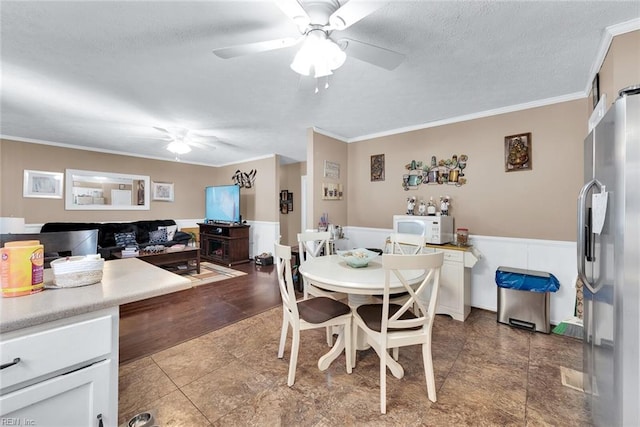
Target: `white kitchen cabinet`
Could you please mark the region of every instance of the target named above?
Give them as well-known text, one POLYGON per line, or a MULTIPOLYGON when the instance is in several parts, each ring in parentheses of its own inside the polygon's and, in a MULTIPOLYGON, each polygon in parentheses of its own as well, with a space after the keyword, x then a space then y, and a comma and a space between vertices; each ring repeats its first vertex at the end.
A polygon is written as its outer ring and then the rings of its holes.
POLYGON ((436 314, 444 314, 449 315, 454 319, 460 321, 464 321, 469 314, 471 309, 470 301, 471 299, 471 269, 477 261, 479 256, 469 248, 446 249, 446 247, 436 247, 428 245, 426 252, 444 251, 444 261, 441 269, 440 286, 436 314))
POLYGON ((53 426, 117 426, 118 337, 118 307, 106 309, 14 331, 4 334, 0 342, 0 357, 3 368, 0 372, 1 393, 0 398, 0 415, 3 420, 11 420, 16 425, 53 426))

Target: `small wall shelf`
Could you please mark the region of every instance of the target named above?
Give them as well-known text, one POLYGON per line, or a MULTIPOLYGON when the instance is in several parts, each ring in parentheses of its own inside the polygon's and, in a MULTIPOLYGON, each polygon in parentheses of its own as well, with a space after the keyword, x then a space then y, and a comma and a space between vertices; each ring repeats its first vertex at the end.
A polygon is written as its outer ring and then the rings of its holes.
POLYGON ((322 183, 322 200, 342 200, 343 196, 342 184, 336 183, 322 183))

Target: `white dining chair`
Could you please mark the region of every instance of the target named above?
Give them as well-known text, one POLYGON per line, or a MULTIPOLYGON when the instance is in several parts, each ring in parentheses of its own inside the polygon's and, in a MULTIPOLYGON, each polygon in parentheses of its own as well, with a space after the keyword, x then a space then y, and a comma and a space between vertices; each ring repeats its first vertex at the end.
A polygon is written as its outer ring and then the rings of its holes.
MULTIPOLYGON (((431 349, 431 335, 438 295, 441 268, 444 257, 443 251, 434 253, 411 255, 383 254, 382 263, 385 274, 385 282, 382 304, 367 304, 359 306, 354 312, 353 335, 356 342, 359 333, 364 333, 368 342, 380 358, 380 405, 381 413, 386 413, 386 373, 387 361, 390 356, 388 350, 405 346, 421 344, 428 396, 429 400, 436 402, 436 391, 431 349), (403 285, 410 298, 402 305, 390 303, 390 279, 395 276, 403 285), (408 270, 423 270, 427 272, 417 287, 411 285, 406 278, 408 270), (411 310, 415 303, 418 308, 415 312, 411 310)), ((355 349, 352 348, 352 361, 355 361, 355 349)))
MULTIPOLYGON (((346 368, 348 373, 352 372, 352 362, 351 358, 353 354, 351 350, 352 314, 350 307, 342 302, 326 297, 317 297, 296 301, 295 293, 291 269, 291 247, 275 243, 275 260, 279 287, 283 305, 283 319, 278 354, 278 358, 283 358, 289 325, 292 330, 292 343, 287 384, 291 387, 294 383, 300 339, 300 331, 312 329, 339 326, 344 335, 345 345, 346 368)), ((320 370, 327 369, 322 364, 322 358, 317 364, 320 370)))
POLYGON ((403 233, 392 233, 389 237, 390 245, 391 245, 389 253, 407 255, 409 254, 414 255, 422 252, 425 246, 426 241, 426 237, 423 235, 403 233))
MULTIPOLYGON (((403 233, 392 233, 389 237, 390 246, 389 253, 393 254, 408 255, 415 255, 423 252, 427 238, 423 235, 403 233)), ((406 292, 393 295, 389 298, 391 303, 403 305, 405 303, 410 295, 406 292)), ((382 297, 381 295, 375 295, 376 302, 381 301, 382 297)), ((394 357, 397 361, 398 355, 398 350, 394 349, 394 357)))
MULTIPOLYGON (((307 259, 322 256, 326 256, 331 254, 331 247, 330 242, 331 236, 331 232, 315 232, 310 231, 297 234, 300 262, 302 265, 307 259)), ((308 282, 305 277, 303 280, 303 295, 306 300, 310 296, 322 296, 332 298, 338 300, 346 300, 347 294, 329 291, 319 288, 308 282)), ((332 347, 333 341, 333 333, 332 328, 327 328, 326 335, 327 345, 332 347)))

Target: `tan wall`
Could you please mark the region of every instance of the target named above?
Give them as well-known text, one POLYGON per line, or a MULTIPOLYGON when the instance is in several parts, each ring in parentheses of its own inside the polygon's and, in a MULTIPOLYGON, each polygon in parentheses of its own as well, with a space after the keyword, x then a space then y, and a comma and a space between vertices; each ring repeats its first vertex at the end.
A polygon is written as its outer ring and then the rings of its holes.
POLYGON ((307 217, 307 228, 316 228, 322 214, 328 214, 330 224, 347 225, 347 202, 349 198, 348 187, 348 144, 333 138, 309 130, 307 150, 307 183, 309 199, 307 217), (343 200, 323 200, 321 196, 323 183, 339 183, 343 185, 343 200), (325 160, 340 164, 340 179, 324 178, 324 164, 325 160))
POLYGON ((618 95, 619 90, 632 85, 636 85, 640 84, 640 30, 616 36, 613 40, 599 73, 600 90, 601 94, 606 94, 607 100, 607 104, 610 105, 614 102, 618 95))
POLYGON ((348 225, 353 226, 384 228, 392 228, 392 215, 405 213, 407 197, 412 196, 426 200, 448 195, 452 198, 450 213, 455 219, 455 227, 469 227, 470 233, 482 235, 574 241, 576 232, 575 200, 582 184, 583 168, 583 142, 588 128, 584 114, 587 98, 528 110, 426 129, 348 144, 349 174, 348 196, 349 200, 348 225), (433 154, 439 159, 449 158, 454 154, 467 154, 469 158, 465 173, 468 183, 460 187, 449 185, 422 185, 416 190, 404 191, 401 184, 406 165, 413 160, 428 162, 433 154), (504 172, 504 136, 532 132, 532 169, 528 171, 504 172), (385 182, 370 182, 370 155, 385 154, 385 182))
POLYGON ((257 167, 256 189, 241 191, 243 199, 241 208, 244 219, 275 221, 273 195, 277 188, 274 179, 275 168, 273 159, 245 163, 219 168, 200 166, 175 162, 154 160, 29 143, 5 140, 0 140, 0 216, 24 217, 26 223, 40 223, 56 221, 95 222, 140 220, 145 219, 195 219, 204 218, 204 190, 206 186, 232 183, 231 176, 238 169, 246 171, 257 167), (152 181, 174 182, 175 202, 151 201, 150 211, 115 210, 95 211, 65 211, 63 199, 49 199, 23 198, 22 193, 23 170, 38 170, 56 172, 64 172, 66 168, 117 173, 148 175, 152 181))
POLYGON ((305 174, 306 168, 306 163, 302 162, 284 165, 280 167, 280 191, 287 190, 293 194, 293 211, 286 214, 280 213, 280 225, 281 243, 292 246, 297 245, 297 235, 301 230, 301 176, 305 174))

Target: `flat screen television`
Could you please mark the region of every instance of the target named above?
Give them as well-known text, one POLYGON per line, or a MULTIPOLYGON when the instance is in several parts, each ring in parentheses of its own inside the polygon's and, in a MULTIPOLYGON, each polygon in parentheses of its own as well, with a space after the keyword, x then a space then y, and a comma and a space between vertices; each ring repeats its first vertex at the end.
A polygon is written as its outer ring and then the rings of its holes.
POLYGON ((240 223, 240 187, 237 185, 222 185, 220 186, 209 186, 205 188, 205 220, 208 221, 224 223, 240 223))

